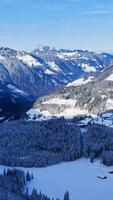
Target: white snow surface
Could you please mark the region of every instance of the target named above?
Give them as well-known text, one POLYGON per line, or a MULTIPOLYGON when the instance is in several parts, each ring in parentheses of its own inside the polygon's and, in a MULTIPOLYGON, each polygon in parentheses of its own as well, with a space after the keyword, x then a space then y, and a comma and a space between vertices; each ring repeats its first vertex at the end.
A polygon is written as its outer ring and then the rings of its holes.
MULTIPOLYGON (((40 109, 31 109, 26 113, 28 114, 30 119, 28 119, 32 121, 48 120, 52 118, 53 117, 65 117, 66 119, 68 118, 72 118, 79 115, 84 115, 88 116, 89 114, 87 110, 82 110, 78 108, 74 108, 76 103, 76 101, 73 101, 72 103, 71 101, 69 105, 67 101, 65 105, 64 103, 65 106, 67 103, 68 108, 67 108, 62 112, 54 114, 53 114, 47 110, 40 111, 40 109), (34 118, 35 116, 35 120, 34 118)), ((52 103, 54 103, 53 101, 52 103)))
POLYGON ((56 73, 48 69, 46 69, 45 72, 45 74, 50 74, 48 75, 54 74, 56 73))
POLYGON ((53 70, 58 72, 61 71, 61 70, 57 64, 53 61, 54 62, 48 62, 48 64, 51 68, 53 70))
POLYGON ((0 61, 5 61, 5 59, 1 54, 0 57, 0 61))
POLYGON ((73 117, 79 115, 89 115, 88 110, 84 110, 79 108, 80 107, 76 107, 77 100, 75 99, 66 99, 60 98, 62 99, 58 98, 53 98, 51 99, 50 99, 47 101, 42 102, 42 104, 52 105, 57 104, 55 105, 64 106, 62 105, 66 106, 65 110, 64 111, 59 113, 59 112, 55 114, 53 114, 47 111, 47 114, 46 112, 45 114, 46 111, 42 112, 44 116, 46 114, 46 116, 52 117, 53 116, 60 117, 64 116, 62 117, 68 118, 73 117))
POLYGON ((29 55, 17 55, 17 58, 23 62, 24 63, 31 67, 34 66, 41 66, 42 64, 36 60, 36 59, 29 55))
MULTIPOLYGON (((32 190, 34 188, 36 188, 39 193, 40 190, 43 194, 44 193, 50 197, 59 198, 62 200, 65 192, 68 190, 70 195, 70 199, 73 200, 112 200, 113 194, 113 176, 112 174, 108 174, 108 171, 113 171, 113 167, 107 167, 99 163, 99 161, 94 162, 93 164, 88 161, 90 160, 84 159, 79 159, 79 160, 71 162, 58 164, 58 165, 51 166, 44 168, 19 168, 26 172, 28 171, 34 175, 34 179, 30 182, 27 185, 30 194, 32 190), (103 180, 97 178, 97 176, 103 176, 101 177, 107 176, 107 179, 103 180)), ((0 172, 3 172, 4 168, 4 166, 0 166, 0 172)))
POLYGON ((29 116, 28 122, 29 120, 32 121, 38 121, 47 120, 51 119, 51 114, 47 111, 42 111, 42 112, 38 109, 32 109, 34 108, 30 109, 31 110, 27 111, 27 115, 29 116))
POLYGON ((42 102, 42 104, 54 104, 63 105, 72 106, 74 108, 76 104, 76 101, 78 100, 72 99, 63 99, 57 98, 53 98, 47 101, 42 102))
POLYGON ((106 109, 108 110, 113 109, 113 99, 107 99, 106 104, 106 109))
POLYGON ((96 68, 87 64, 84 64, 83 62, 82 66, 81 66, 84 71, 89 73, 90 72, 96 72, 96 68))
POLYGON ((56 115, 56 116, 60 117, 64 116, 62 117, 68 118, 80 115, 88 115, 88 111, 86 110, 82 110, 78 108, 68 108, 66 109, 62 112, 61 113, 56 115))
POLYGON ((112 74, 108 76, 106 80, 109 81, 113 81, 113 74, 112 74))
POLYGON ((67 87, 76 86, 74 87, 82 85, 87 84, 87 83, 92 81, 94 77, 92 76, 88 77, 87 79, 81 78, 74 81, 68 84, 67 87))
POLYGON ((61 58, 59 59, 63 59, 67 60, 71 58, 72 59, 76 59, 80 58, 81 54, 77 51, 75 52, 67 52, 61 53, 57 53, 57 57, 61 58))

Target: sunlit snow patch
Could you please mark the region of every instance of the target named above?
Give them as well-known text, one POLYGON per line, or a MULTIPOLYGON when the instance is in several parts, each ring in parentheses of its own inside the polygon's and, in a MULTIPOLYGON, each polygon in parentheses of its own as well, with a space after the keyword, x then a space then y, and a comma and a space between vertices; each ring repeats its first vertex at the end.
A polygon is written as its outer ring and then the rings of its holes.
POLYGON ((108 76, 106 80, 109 81, 113 81, 113 74, 109 75, 111 76, 108 76))
POLYGON ((90 65, 86 64, 83 63, 81 66, 84 71, 89 73, 90 72, 96 72, 96 68, 90 65))
POLYGON ((92 76, 88 77, 87 79, 81 78, 74 81, 68 84, 67 87, 75 86, 79 86, 82 85, 87 84, 87 83, 92 81, 94 77, 92 76))
POLYGON ((42 64, 36 60, 36 59, 29 55, 17 55, 17 58, 23 62, 24 63, 31 67, 34 66, 41 66, 42 64))

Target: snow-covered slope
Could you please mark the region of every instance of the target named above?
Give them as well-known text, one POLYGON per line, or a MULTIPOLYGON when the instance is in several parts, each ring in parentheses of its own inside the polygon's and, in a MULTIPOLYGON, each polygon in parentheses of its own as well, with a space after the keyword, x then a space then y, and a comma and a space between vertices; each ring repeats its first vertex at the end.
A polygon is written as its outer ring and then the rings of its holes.
POLYGON ((88 78, 83 77, 76 80, 68 84, 67 83, 67 87, 74 86, 84 85, 85 84, 92 81, 94 77, 93 76, 89 76, 88 78))
POLYGON ((70 117, 78 115, 97 115, 105 111, 113 109, 113 82, 110 78, 109 80, 108 77, 113 75, 113 65, 111 65, 106 69, 102 71, 98 76, 92 79, 91 77, 85 78, 84 77, 73 82, 67 85, 67 86, 60 90, 50 95, 44 97, 37 100, 34 106, 34 109, 38 108, 42 113, 46 113, 50 116, 66 116, 70 117))

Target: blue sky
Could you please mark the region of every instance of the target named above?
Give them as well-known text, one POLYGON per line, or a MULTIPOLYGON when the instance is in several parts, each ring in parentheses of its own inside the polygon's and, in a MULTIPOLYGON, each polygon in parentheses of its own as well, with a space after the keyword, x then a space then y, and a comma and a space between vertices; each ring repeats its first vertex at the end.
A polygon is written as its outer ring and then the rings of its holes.
POLYGON ((0 46, 7 46, 12 48, 25 50, 29 51, 35 48, 39 44, 52 45, 58 48, 84 49, 86 49, 97 51, 113 51, 113 0, 0 0, 0 46))

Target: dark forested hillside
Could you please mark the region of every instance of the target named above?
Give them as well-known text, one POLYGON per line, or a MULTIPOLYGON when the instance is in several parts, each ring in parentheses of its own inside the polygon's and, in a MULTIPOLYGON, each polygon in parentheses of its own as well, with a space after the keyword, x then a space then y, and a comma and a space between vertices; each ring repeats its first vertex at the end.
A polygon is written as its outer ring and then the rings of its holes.
POLYGON ((80 128, 76 123, 72 123, 62 118, 63 119, 53 119, 48 121, 36 122, 32 122, 18 121, 5 123, 0 126, 0 164, 4 164, 10 166, 38 167, 42 167, 55 164, 64 161, 71 161, 79 158, 83 156, 87 158, 91 157, 90 158, 92 162, 96 157, 100 158, 103 163, 107 165, 113 165, 113 129, 99 125, 94 124, 90 125, 90 123, 86 129, 86 132, 81 134, 80 128))
POLYGON ((0 149, 1 157, 0 161, 2 165, 3 164, 15 166, 23 166, 28 167, 37 166, 35 167, 51 165, 57 163, 58 163, 64 160, 68 161, 69 160, 73 160, 79 158, 81 155, 81 147, 80 130, 78 126, 68 124, 63 120, 49 120, 51 121, 37 122, 29 122, 21 121, 9 122, 0 126, 0 149))

